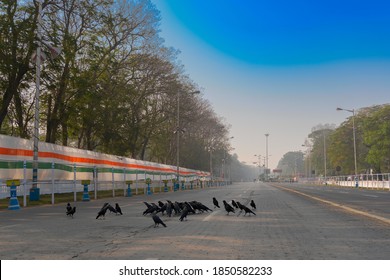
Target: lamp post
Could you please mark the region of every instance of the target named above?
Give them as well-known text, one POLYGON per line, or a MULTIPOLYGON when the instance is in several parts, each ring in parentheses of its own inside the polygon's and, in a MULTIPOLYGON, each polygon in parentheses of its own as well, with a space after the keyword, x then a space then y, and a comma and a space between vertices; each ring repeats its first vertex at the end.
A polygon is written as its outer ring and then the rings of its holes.
POLYGON ((308 149, 308 156, 307 154, 308 160, 308 174, 307 172, 308 178, 311 178, 311 156, 312 148, 311 144, 307 141, 304 141, 307 143, 303 144, 302 143, 302 147, 307 147, 308 149))
MULTIPOLYGON (((177 175, 176 173, 177 179, 177 184, 180 184, 180 173, 179 175, 180 169, 179 165, 180 163, 180 154, 179 150, 180 144, 180 133, 183 132, 184 132, 184 130, 180 128, 180 93, 178 90, 177 95, 177 126, 175 131, 176 135, 177 147, 176 159, 177 163, 177 175)), ((201 92, 199 91, 193 91, 188 94, 198 94, 201 92)))
POLYGON ((255 154, 254 156, 258 158, 258 161, 256 162, 254 162, 254 164, 258 164, 259 170, 259 174, 258 179, 260 182, 261 172, 261 155, 259 154, 260 155, 255 154))
POLYGON ((265 166, 266 164, 265 177, 266 181, 268 181, 268 136, 271 134, 267 133, 265 134, 266 138, 266 155, 265 159, 266 161, 265 166))
POLYGON ((327 185, 327 161, 326 144, 326 140, 325 133, 323 130, 323 138, 324 146, 323 144, 324 148, 324 177, 325 185, 327 185))
POLYGON ((34 119, 33 142, 33 151, 32 174, 32 187, 30 190, 30 201, 38 201, 40 198, 40 192, 37 186, 38 180, 38 173, 39 135, 39 118, 40 102, 39 98, 40 92, 40 87, 41 65, 45 60, 46 56, 42 49, 42 43, 49 52, 51 58, 53 59, 57 57, 61 52, 61 48, 56 47, 52 46, 49 42, 42 40, 42 0, 38 0, 37 34, 37 48, 35 53, 32 57, 33 62, 35 59, 36 67, 36 89, 34 99, 35 106, 34 119))
POLYGON ((38 8, 37 31, 37 38, 36 63, 36 80, 35 105, 34 123, 33 144, 33 152, 32 175, 32 187, 30 190, 30 200, 35 201, 39 200, 40 195, 39 194, 39 188, 37 187, 38 175, 38 156, 39 134, 39 106, 40 84, 41 61, 42 59, 42 39, 41 30, 42 28, 41 23, 42 5, 41 1, 38 1, 38 8))
POLYGON ((350 109, 336 108, 336 110, 341 111, 347 111, 351 113, 352 113, 352 117, 353 133, 354 152, 354 165, 355 173, 356 187, 358 187, 357 167, 357 159, 356 144, 356 140, 355 123, 354 119, 355 117, 355 111, 354 109, 350 109))

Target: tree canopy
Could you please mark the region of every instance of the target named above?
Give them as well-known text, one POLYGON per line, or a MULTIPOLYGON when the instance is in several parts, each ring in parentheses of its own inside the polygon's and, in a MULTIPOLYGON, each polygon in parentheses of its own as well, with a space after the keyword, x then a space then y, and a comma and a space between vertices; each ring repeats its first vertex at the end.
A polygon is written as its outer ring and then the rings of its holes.
MULTIPOLYGON (((184 67, 178 60, 179 51, 166 45, 160 35, 160 13, 150 0, 128 0, 124 1, 102 0, 42 0, 42 41, 46 59, 42 64, 40 98, 40 139, 43 141, 145 160, 175 164, 177 147, 175 131, 186 131, 180 135, 181 165, 185 167, 206 170, 210 169, 209 155, 212 148, 215 159, 214 164, 220 167, 222 158, 226 161, 230 150, 229 137, 229 125, 215 113, 208 101, 200 94, 189 94, 199 90, 199 86, 185 74, 184 67), (61 47, 62 51, 58 58, 50 59, 50 46, 61 47), (177 127, 177 112, 178 108, 180 112, 180 128, 177 127)), ((33 132, 34 103, 36 68, 31 58, 37 48, 38 1, 2 1, 0 7, 0 133, 31 139, 33 132)))

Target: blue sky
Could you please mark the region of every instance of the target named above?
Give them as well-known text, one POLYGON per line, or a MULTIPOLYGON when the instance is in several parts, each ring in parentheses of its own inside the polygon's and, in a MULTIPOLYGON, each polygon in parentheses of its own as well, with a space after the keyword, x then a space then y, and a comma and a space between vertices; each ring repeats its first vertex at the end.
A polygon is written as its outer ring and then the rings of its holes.
POLYGON ((303 150, 301 146, 314 125, 330 123, 338 125, 348 117, 349 113, 335 111, 336 107, 355 109, 389 102, 390 90, 390 1, 336 1, 276 0, 272 1, 204 0, 183 1, 175 0, 151 0, 162 13, 161 34, 167 45, 180 50, 179 58, 185 67, 187 73, 201 88, 205 98, 211 102, 215 110, 231 127, 232 145, 240 160, 250 163, 256 160, 254 154, 265 155, 265 133, 269 133, 269 166, 274 169, 281 157, 289 151, 303 150))

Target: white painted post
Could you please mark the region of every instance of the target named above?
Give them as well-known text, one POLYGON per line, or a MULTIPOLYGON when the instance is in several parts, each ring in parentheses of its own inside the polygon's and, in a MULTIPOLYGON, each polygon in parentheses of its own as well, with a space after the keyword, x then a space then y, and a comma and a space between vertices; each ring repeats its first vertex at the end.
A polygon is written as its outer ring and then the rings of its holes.
POLYGON ((74 183, 73 181, 74 185, 73 183, 74 197, 74 202, 78 201, 77 200, 77 197, 76 192, 77 194, 76 189, 76 165, 74 162, 74 183))
POLYGON ((95 165, 94 168, 94 172, 93 170, 94 174, 94 198, 96 201, 97 197, 97 169, 95 165))
POLYGON ((124 192, 123 195, 126 196, 126 186, 127 188, 126 183, 126 171, 124 167, 123 169, 123 178, 124 190, 123 188, 124 192))
POLYGON ((28 206, 27 205, 27 198, 26 200, 27 195, 26 190, 27 192, 26 183, 27 183, 26 180, 27 176, 26 178, 26 166, 27 168, 26 160, 24 160, 23 165, 23 187, 24 191, 23 202, 24 207, 28 206))
POLYGON ((136 176, 135 186, 136 188, 136 195, 138 195, 138 173, 137 171, 136 176))
POLYGON ((115 190, 114 175, 114 169, 112 166, 112 194, 114 198, 115 196, 115 190))
POLYGON ((52 184, 52 189, 51 202, 53 206, 54 204, 54 186, 55 188, 54 183, 54 170, 55 164, 56 163, 52 162, 51 170, 52 184))

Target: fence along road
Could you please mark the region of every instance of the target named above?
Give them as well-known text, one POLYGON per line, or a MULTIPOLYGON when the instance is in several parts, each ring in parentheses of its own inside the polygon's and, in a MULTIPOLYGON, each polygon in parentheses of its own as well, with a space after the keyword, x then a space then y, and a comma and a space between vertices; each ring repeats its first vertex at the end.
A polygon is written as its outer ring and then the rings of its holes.
MULTIPOLYGON (((39 207, 29 207, 16 211, 0 210, 0 234, 2 238, 0 245, 0 259, 192 259, 355 259, 389 260, 390 256, 390 226, 384 222, 338 208, 306 196, 264 183, 242 183, 229 186, 136 196, 130 198, 124 197, 76 203, 77 210, 73 219, 65 216, 65 205, 61 204, 39 207), (178 216, 169 217, 161 216, 167 227, 155 227, 151 217, 141 215, 146 208, 142 201, 155 202, 168 200, 176 201, 199 201, 211 208, 213 212, 188 215, 188 220, 180 222, 178 216), (233 199, 247 205, 252 198, 257 205, 256 215, 244 215, 238 211, 234 214, 227 214, 223 207, 213 210, 212 197, 216 197, 222 206, 222 200, 229 202, 233 199), (105 219, 95 219, 98 211, 104 202, 120 203, 124 216, 107 214, 105 219)), ((388 213, 381 210, 388 199, 388 193, 373 191, 371 195, 378 195, 378 204, 371 209, 370 204, 375 197, 361 196, 352 207, 362 207, 363 211, 374 210, 376 215, 388 213)), ((283 188, 296 188, 303 193, 302 186, 288 184, 283 188)), ((322 187, 317 187, 316 194, 327 193, 322 187)), ((325 197, 329 200, 338 195, 325 197)), ((340 198, 342 203, 350 203, 340 198)))

